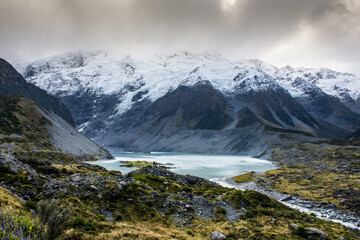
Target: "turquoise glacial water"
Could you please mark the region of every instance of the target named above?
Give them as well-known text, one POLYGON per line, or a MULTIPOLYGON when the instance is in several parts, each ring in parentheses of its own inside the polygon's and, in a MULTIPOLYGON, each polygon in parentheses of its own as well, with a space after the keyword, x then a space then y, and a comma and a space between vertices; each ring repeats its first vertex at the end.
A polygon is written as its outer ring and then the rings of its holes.
POLYGON ((108 160, 99 160, 93 163, 102 166, 109 170, 118 170, 125 174, 135 169, 133 168, 123 167, 121 161, 145 161, 156 162, 169 165, 171 171, 181 174, 186 174, 193 175, 213 180, 216 179, 235 176, 249 171, 262 172, 276 168, 275 164, 269 161, 255 158, 248 156, 230 155, 208 154, 173 153, 165 152, 153 152, 149 153, 111 153, 116 159, 108 160))

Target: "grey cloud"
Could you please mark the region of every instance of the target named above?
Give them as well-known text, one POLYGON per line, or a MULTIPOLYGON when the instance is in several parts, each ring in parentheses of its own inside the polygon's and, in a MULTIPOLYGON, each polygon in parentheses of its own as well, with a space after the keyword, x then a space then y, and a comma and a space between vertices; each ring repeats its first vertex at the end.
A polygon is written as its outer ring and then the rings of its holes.
POLYGON ((78 48, 89 48, 106 49, 134 53, 185 50, 200 51, 205 50, 216 51, 232 58, 263 58, 265 52, 274 52, 273 58, 268 56, 270 63, 276 63, 283 56, 272 48, 291 39, 295 40, 304 28, 311 29, 311 41, 307 42, 308 50, 299 52, 298 65, 305 64, 307 59, 312 58, 317 60, 319 65, 327 65, 329 57, 338 58, 341 64, 348 63, 349 71, 357 71, 353 66, 360 61, 360 48, 357 44, 360 40, 359 17, 360 5, 357 0, 237 0, 225 10, 222 6, 222 0, 56 0, 0 0, 0 53, 2 57, 36 58, 78 48))

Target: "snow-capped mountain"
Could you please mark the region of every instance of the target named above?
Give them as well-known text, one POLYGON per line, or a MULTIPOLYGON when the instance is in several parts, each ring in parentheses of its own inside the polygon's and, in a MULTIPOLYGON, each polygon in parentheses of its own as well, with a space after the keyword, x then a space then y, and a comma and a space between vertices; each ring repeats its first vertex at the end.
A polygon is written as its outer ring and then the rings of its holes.
MULTIPOLYGON (((295 68, 288 66, 281 69, 280 73, 277 78, 283 82, 287 80, 294 86, 293 82, 298 81, 304 80, 310 88, 315 85, 324 92, 329 95, 334 96, 339 98, 343 101, 357 101, 360 97, 359 78, 352 74, 346 73, 342 73, 334 71, 324 68, 317 69, 295 68)), ((295 92, 291 91, 291 86, 289 90, 293 96, 297 96, 295 92)))
MULTIPOLYGON (((166 56, 158 56, 151 58, 133 58, 128 55, 117 57, 111 56, 105 52, 78 52, 60 55, 32 63, 21 70, 28 81, 34 83, 52 94, 62 96, 71 94, 84 88, 104 94, 110 94, 121 91, 127 87, 141 88, 149 91, 148 96, 153 101, 180 84, 187 85, 192 85, 199 80, 209 80, 214 87, 224 93, 230 93, 244 84, 248 87, 244 91, 252 89, 256 91, 265 88, 280 85, 287 90, 294 97, 300 97, 306 95, 315 88, 329 95, 337 97, 344 101, 357 101, 360 97, 360 79, 351 74, 337 72, 327 69, 311 69, 286 67, 278 68, 257 60, 229 61, 220 55, 207 53, 199 54, 194 54, 187 52, 179 53, 166 56), (273 81, 263 78, 265 81, 250 81, 256 77, 265 75, 271 76, 273 81)), ((131 102, 127 99, 122 105, 125 111, 131 102)))
MULTIPOLYGON (((98 142, 108 145, 116 145, 149 149, 171 149, 167 144, 172 141, 160 144, 162 140, 158 137, 164 135, 173 140, 173 144, 184 139, 197 138, 206 131, 216 131, 220 140, 229 139, 229 134, 244 125, 249 126, 255 121, 268 128, 325 137, 344 136, 350 131, 360 127, 359 100, 360 79, 353 75, 340 73, 326 69, 278 68, 257 60, 230 61, 218 54, 195 54, 187 52, 143 58, 127 56, 113 56, 105 52, 78 52, 60 55, 34 62, 20 69, 27 80, 55 96, 60 97, 72 113, 78 129, 98 142), (194 135, 194 131, 203 131, 194 135)), ((204 142, 204 146, 212 145, 204 142)), ((241 145, 241 139, 236 143, 241 145)), ((232 146, 236 150, 235 142, 232 146)))

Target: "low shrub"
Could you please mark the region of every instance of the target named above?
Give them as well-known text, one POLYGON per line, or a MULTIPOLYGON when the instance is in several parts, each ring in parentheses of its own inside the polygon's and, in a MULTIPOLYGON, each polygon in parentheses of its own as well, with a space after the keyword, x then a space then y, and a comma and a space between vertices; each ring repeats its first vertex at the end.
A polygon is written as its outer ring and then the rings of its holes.
POLYGON ((4 165, 0 166, 0 173, 10 173, 10 166, 8 165, 4 165))
POLYGON ((59 200, 54 200, 50 201, 46 200, 42 200, 38 203, 37 210, 40 220, 40 226, 43 233, 43 238, 51 240, 55 239, 61 235, 71 226, 70 222, 70 218, 72 211, 72 207, 70 206, 66 207, 62 206, 59 200))
POLYGON ((0 239, 19 239, 36 240, 41 239, 41 234, 39 222, 36 221, 25 215, 13 210, 9 209, 0 209, 0 239))
POLYGON ((192 236, 196 235, 194 233, 191 229, 187 229, 186 232, 188 235, 192 236))
POLYGON ((26 179, 26 176, 22 175, 23 174, 18 174, 17 177, 17 181, 21 183, 24 183, 26 179))
POLYGON ((24 208, 30 209, 34 209, 34 211, 37 207, 37 202, 35 201, 26 201, 24 205, 26 207, 24 208))
POLYGON ((299 236, 303 238, 307 238, 308 236, 308 235, 305 228, 301 226, 299 226, 295 231, 294 229, 294 234, 299 236))
POLYGON ((58 175, 60 174, 60 170, 55 167, 53 167, 51 162, 46 160, 41 160, 33 158, 27 158, 22 157, 22 158, 18 159, 25 163, 29 165, 37 171, 44 174, 51 174, 58 175))
POLYGON ((73 228, 83 230, 87 232, 94 232, 96 231, 96 227, 92 222, 88 222, 81 218, 77 217, 73 222, 72 226, 73 228))
POLYGON ((100 214, 99 216, 98 214, 98 220, 101 221, 105 221, 106 219, 106 217, 105 216, 100 214))
POLYGON ((245 213, 245 217, 248 218, 253 218, 255 216, 253 212, 254 211, 252 211, 248 209, 247 209, 245 213))

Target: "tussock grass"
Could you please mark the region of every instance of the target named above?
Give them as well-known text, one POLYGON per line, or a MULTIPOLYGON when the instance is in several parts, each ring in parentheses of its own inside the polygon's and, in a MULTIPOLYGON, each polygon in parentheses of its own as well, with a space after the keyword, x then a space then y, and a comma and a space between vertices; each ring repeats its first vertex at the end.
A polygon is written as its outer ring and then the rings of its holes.
POLYGON ((21 209, 22 207, 22 202, 17 197, 12 194, 6 189, 0 186, 0 206, 3 207, 10 207, 13 209, 21 209))
POLYGON ((47 138, 46 140, 47 126, 53 124, 48 120, 38 111, 36 103, 29 99, 26 99, 16 95, 0 96, 0 134, 5 134, 0 139, 0 143, 12 143, 16 148, 15 150, 19 152, 24 150, 29 151, 32 149, 41 149, 45 150, 52 149, 52 145, 47 138), (17 137, 14 137, 10 134, 17 134, 17 137))
POLYGON ((139 168, 148 167, 156 166, 166 168, 171 168, 165 165, 167 164, 162 164, 157 162, 145 161, 119 161, 122 163, 121 167, 135 167, 139 168))
POLYGON ((333 204, 343 209, 343 207, 339 202, 343 199, 334 197, 333 192, 340 189, 346 189, 351 188, 357 191, 360 191, 360 174, 349 175, 347 174, 335 173, 324 171, 317 171, 306 168, 290 168, 284 167, 280 169, 268 171, 264 176, 270 180, 271 185, 274 190, 285 192, 292 195, 297 194, 304 198, 313 200, 318 202, 322 201, 326 203, 333 204))
POLYGON ((243 174, 233 177, 233 180, 238 183, 243 183, 252 181, 256 179, 255 176, 255 172, 250 172, 243 174))
POLYGON ((104 233, 100 234, 93 239, 97 240, 106 239, 112 240, 119 239, 126 240, 130 239, 149 240, 158 240, 181 239, 195 239, 209 239, 195 232, 193 237, 190 235, 190 231, 183 229, 178 228, 175 226, 167 226, 159 223, 153 222, 120 222, 115 225, 116 229, 108 233, 104 233))

